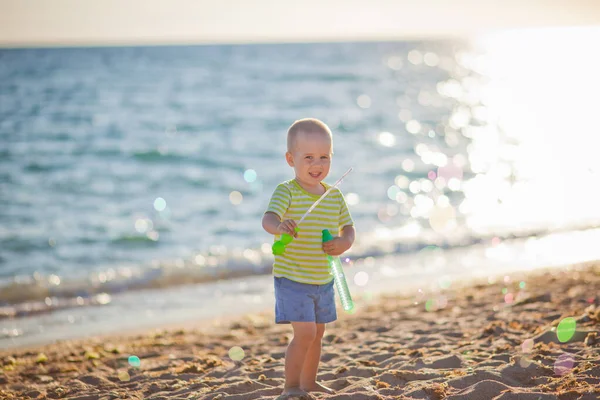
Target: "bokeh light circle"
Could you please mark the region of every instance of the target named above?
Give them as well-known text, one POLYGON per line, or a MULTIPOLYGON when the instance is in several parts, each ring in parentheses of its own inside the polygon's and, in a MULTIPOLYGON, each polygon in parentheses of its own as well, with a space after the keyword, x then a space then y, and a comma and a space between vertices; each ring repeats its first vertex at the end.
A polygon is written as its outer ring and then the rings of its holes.
POLYGON ((522 343, 521 348, 523 353, 531 353, 532 349, 533 349, 534 343, 533 339, 527 339, 522 343))
POLYGON ((419 65, 419 64, 423 63, 423 55, 420 51, 412 49, 408 54, 408 58, 409 62, 415 65, 419 65))
POLYGON ((135 228, 137 232, 141 233, 145 233, 153 230, 154 226, 152 221, 146 218, 138 218, 135 223, 135 228))
POLYGON ((245 355, 245 354, 244 350, 240 347, 239 346, 235 346, 230 349, 228 354, 231 359, 235 361, 239 361, 243 359, 245 355))
POLYGON ((348 205, 355 205, 359 203, 360 202, 360 198, 358 194, 354 193, 348 193, 346 196, 346 201, 348 205))
POLYGON ((401 165, 401 166, 404 171, 408 172, 412 172, 414 169, 415 165, 413 161, 409 159, 404 159, 401 165))
POLYGON ((370 107, 372 102, 370 97, 368 95, 364 94, 358 96, 357 100, 356 100, 359 107, 365 109, 369 108, 370 107))
POLYGON ((159 234, 157 231, 150 231, 152 232, 148 232, 146 235, 150 240, 154 241, 158 241, 160 235, 159 234))
POLYGON ((393 185, 388 188, 387 193, 388 198, 392 200, 395 200, 397 196, 401 191, 399 187, 395 185, 393 185))
POLYGON ((257 178, 257 174, 255 170, 251 169, 249 169, 244 172, 244 178, 246 182, 250 183, 255 182, 257 178))
POLYGON ((421 128, 421 124, 417 121, 415 120, 411 120, 406 123, 405 127, 408 132, 412 134, 416 134, 420 132, 421 128))
POLYGON ((573 369, 575 362, 574 356, 569 353, 562 353, 557 359, 554 364, 554 370, 555 374, 561 376, 569 373, 573 369))
POLYGON ((367 272, 363 271, 360 271, 355 274, 354 279, 354 283, 358 286, 364 286, 368 283, 369 277, 367 272))
POLYGON ((522 281, 521 281, 519 285, 520 290, 521 289, 525 289, 526 285, 526 282, 522 281))
POLYGON ((166 206, 166 202, 164 198, 160 197, 159 197, 154 200, 154 204, 153 204, 156 211, 160 211, 158 212, 165 210, 166 206))
POLYGON ((425 304, 425 308, 427 312, 435 311, 435 300, 431 299, 428 299, 425 304))
POLYGON ((576 329, 576 320, 571 317, 567 317, 560 321, 557 327, 556 331, 558 339, 560 342, 564 343, 568 341, 572 338, 575 333, 576 329))
POLYGON ((137 356, 133 355, 128 358, 128 362, 130 366, 138 368, 141 364, 141 360, 137 356))
POLYGON ((238 205, 242 203, 243 199, 243 195, 238 191, 232 191, 229 196, 229 198, 230 202, 234 205, 238 205))
POLYGON ((403 64, 402 58, 398 56, 392 56, 388 58, 386 63, 389 68, 395 70, 399 70, 402 68, 403 64))
POLYGON ((443 277, 438 278, 438 284, 441 289, 448 289, 451 285, 452 284, 452 280, 447 276, 443 276, 443 277))
POLYGON ((451 206, 442 207, 438 205, 430 209, 429 218, 429 223, 433 230, 439 233, 452 229, 456 226, 456 214, 454 208, 451 206))
POLYGON ((118 376, 119 380, 123 382, 127 382, 130 380, 130 376, 128 372, 126 371, 120 371, 118 374, 118 376))
POLYGON ((396 139, 394 135, 392 133, 388 132, 381 132, 378 136, 378 140, 380 144, 386 147, 392 147, 396 143, 396 139))
POLYGON ((526 368, 530 366, 532 363, 533 362, 529 359, 525 357, 521 357, 519 360, 519 364, 522 368, 526 368))

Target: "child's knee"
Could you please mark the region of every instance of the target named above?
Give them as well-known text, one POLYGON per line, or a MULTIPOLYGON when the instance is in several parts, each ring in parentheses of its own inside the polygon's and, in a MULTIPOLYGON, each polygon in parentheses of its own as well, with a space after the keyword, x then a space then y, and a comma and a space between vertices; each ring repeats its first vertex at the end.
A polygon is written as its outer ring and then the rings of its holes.
POLYGON ((325 324, 317 324, 316 329, 315 336, 315 340, 320 340, 323 338, 325 330, 325 324))
POLYGON ((318 331, 314 325, 312 326, 308 325, 303 327, 300 329, 294 329, 294 335, 293 340, 297 342, 297 343, 309 345, 317 338, 317 333, 318 331))

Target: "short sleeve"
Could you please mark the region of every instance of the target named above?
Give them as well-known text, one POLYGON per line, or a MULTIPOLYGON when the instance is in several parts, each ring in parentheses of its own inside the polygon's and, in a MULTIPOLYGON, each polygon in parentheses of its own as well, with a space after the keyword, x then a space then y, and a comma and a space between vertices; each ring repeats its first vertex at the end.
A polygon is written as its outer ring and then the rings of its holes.
POLYGON ((281 220, 282 219, 290 205, 291 201, 291 193, 289 189, 283 184, 279 184, 275 190, 271 198, 268 206, 265 212, 271 212, 277 214, 281 220))
POLYGON ((342 228, 345 226, 354 225, 352 218, 343 195, 340 190, 339 192, 340 204, 340 210, 339 227, 342 228))

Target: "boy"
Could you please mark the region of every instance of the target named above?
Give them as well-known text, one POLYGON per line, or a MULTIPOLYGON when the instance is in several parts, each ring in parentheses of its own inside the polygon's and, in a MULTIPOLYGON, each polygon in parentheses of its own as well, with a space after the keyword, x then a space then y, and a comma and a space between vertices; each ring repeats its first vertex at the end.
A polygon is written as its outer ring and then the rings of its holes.
POLYGON ((293 338, 287 349, 285 359, 285 382, 282 398, 301 397, 312 391, 333 393, 333 390, 316 382, 317 373, 321 352, 321 341, 327 323, 337 320, 334 296, 333 278, 328 269, 327 255, 338 256, 348 250, 353 244, 355 237, 353 222, 342 194, 337 188, 332 190, 307 217, 296 232, 296 222, 325 191, 330 186, 322 182, 329 174, 333 152, 331 130, 320 120, 308 118, 296 121, 288 128, 286 161, 294 170, 296 178, 279 184, 273 194, 262 220, 262 226, 269 233, 275 235, 278 241, 284 232, 294 236, 294 240, 286 246, 284 254, 275 256, 273 268, 276 303, 275 307, 276 323, 281 324, 291 323, 293 330, 293 338), (329 229, 332 234, 340 233, 332 240, 322 244, 322 229, 329 229))

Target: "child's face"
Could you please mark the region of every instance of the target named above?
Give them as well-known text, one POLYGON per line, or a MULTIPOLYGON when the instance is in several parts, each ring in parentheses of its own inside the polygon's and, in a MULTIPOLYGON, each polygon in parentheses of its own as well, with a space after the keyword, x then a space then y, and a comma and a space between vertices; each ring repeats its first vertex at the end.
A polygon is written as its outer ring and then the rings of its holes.
POLYGON ((289 165, 293 167, 295 171, 296 178, 303 186, 310 187, 316 187, 328 174, 330 170, 332 154, 332 143, 329 135, 319 132, 304 132, 302 131, 297 133, 294 148, 286 153, 286 159, 289 165))

